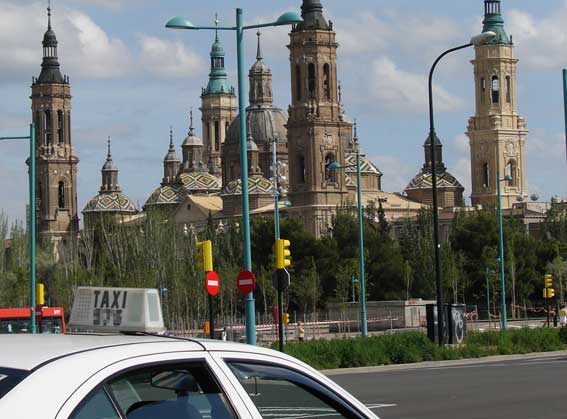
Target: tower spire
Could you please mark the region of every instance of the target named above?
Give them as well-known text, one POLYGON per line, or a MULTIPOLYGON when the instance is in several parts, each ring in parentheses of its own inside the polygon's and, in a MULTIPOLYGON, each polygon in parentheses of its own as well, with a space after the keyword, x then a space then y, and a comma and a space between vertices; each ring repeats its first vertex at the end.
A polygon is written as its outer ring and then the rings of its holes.
POLYGON ((330 27, 325 18, 323 14, 323 7, 320 0, 303 0, 301 8, 302 14, 303 22, 297 25, 296 29, 299 30, 303 29, 310 30, 314 29, 323 30, 329 30, 330 27))
POLYGON ((108 136, 107 143, 107 161, 112 161, 111 150, 111 138, 112 137, 108 136))
POLYGON ((262 55, 261 46, 261 34, 260 30, 258 30, 257 35, 258 40, 257 41, 257 54, 256 58, 258 62, 259 61, 263 59, 262 55))
POLYGON ((488 44, 512 44, 504 28, 504 20, 501 13, 501 4, 500 0, 484 0, 484 9, 483 32, 491 31, 496 33, 496 37, 486 43, 488 44))
POLYGON ((48 15, 48 30, 51 30, 51 0, 48 0, 48 9, 47 7, 48 15))

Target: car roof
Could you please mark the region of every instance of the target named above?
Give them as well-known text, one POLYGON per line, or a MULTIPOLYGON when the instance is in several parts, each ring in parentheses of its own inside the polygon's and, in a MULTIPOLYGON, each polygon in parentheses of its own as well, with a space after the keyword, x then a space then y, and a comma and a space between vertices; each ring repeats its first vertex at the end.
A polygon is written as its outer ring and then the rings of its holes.
POLYGON ((138 352, 142 351, 150 353, 156 350, 160 352, 166 343, 168 350, 183 351, 230 351, 269 355, 289 360, 298 361, 287 355, 276 351, 252 345, 214 340, 183 338, 155 335, 112 335, 90 334, 16 334, 12 335, 0 335, 0 367, 28 370, 36 369, 49 362, 89 351, 105 350, 106 354, 113 349, 122 354, 127 354, 127 346, 138 352))

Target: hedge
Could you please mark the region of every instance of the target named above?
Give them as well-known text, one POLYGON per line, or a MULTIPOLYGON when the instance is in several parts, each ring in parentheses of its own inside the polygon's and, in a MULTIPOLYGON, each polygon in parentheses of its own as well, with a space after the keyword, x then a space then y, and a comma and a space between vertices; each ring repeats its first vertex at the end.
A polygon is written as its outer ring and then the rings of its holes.
POLYGON ((414 363, 418 362, 475 358, 494 355, 517 354, 563 350, 567 341, 567 328, 558 329, 548 328, 531 329, 526 328, 505 331, 477 332, 469 333, 464 345, 440 347, 430 341, 426 335, 418 332, 404 332, 377 336, 327 340, 316 340, 297 342, 287 342, 285 352, 319 369, 330 369, 369 366, 414 363))

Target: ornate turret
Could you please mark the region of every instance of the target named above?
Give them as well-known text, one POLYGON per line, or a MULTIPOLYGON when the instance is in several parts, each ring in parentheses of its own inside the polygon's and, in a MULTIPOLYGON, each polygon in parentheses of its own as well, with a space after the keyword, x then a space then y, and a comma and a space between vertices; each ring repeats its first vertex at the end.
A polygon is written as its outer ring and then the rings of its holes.
POLYGON ((273 103, 272 90, 272 72, 263 60, 260 40, 261 34, 259 30, 257 33, 258 39, 256 61, 249 71, 249 96, 250 106, 254 107, 269 106, 273 103))
POLYGON ((62 75, 60 71, 60 65, 58 61, 57 50, 58 41, 51 25, 51 8, 49 5, 48 10, 48 28, 44 35, 43 42, 43 58, 41 66, 42 70, 39 77, 34 82, 38 84, 49 84, 54 83, 63 84, 68 82, 67 78, 62 75))
POLYGON ((164 176, 162 182, 162 186, 173 183, 176 181, 180 166, 180 160, 175 150, 175 147, 173 143, 173 136, 172 129, 170 129, 170 139, 169 148, 168 152, 164 158, 164 176))
POLYGON ((495 32, 497 36, 491 40, 486 43, 488 44, 512 44, 504 28, 504 21, 501 12, 501 4, 500 0, 485 0, 484 3, 485 13, 483 23, 483 33, 489 31, 495 32))
POLYGON ((331 29, 325 18, 323 14, 323 7, 320 0, 304 0, 301 7, 303 22, 296 26, 296 30, 310 30, 312 29, 327 30, 331 29))
POLYGON ((183 155, 183 159, 182 172, 194 172, 203 169, 203 160, 202 162, 204 146, 202 140, 196 135, 193 123, 193 112, 191 109, 190 114, 190 125, 187 137, 184 140, 182 145, 183 155))
MULTIPOLYGON (((435 150, 436 174, 440 174, 446 170, 443 160, 442 151, 442 144, 436 134, 434 134, 434 139, 433 139, 435 150)), ((423 166, 423 172, 432 173, 431 156, 431 136, 428 136, 424 144, 424 150, 425 162, 423 166)))
MULTIPOLYGON (((218 36, 218 31, 216 31, 214 43, 212 45, 210 53, 211 67, 210 65, 209 81, 207 87, 202 91, 202 95, 225 93, 234 93, 234 88, 229 85, 227 78, 227 74, 224 63, 225 53, 223 46, 218 36)), ((215 19, 215 25, 218 25, 218 19, 215 19)))
POLYGON ((101 171, 102 173, 102 182, 100 190, 100 193, 111 192, 120 192, 121 190, 118 184, 118 170, 114 163, 112 159, 111 150, 111 142, 110 137, 108 137, 107 148, 107 157, 101 171))

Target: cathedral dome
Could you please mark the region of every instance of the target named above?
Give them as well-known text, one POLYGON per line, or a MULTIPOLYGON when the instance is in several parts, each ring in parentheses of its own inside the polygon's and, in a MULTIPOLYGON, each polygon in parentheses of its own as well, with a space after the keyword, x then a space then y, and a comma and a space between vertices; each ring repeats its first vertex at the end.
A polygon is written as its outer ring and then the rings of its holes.
POLYGON ((183 184, 184 189, 191 194, 205 194, 218 193, 221 189, 221 180, 215 176, 207 172, 201 171, 194 172, 185 172, 180 174, 179 177, 183 184))
POLYGON ((195 133, 193 129, 191 129, 189 133, 182 143, 182 146, 201 146, 204 144, 203 143, 202 139, 198 137, 195 133))
MULTIPOLYGON (((248 190, 250 195, 257 194, 273 194, 273 185, 269 180, 262 176, 252 176, 248 178, 248 190)), ((228 183, 221 194, 221 196, 242 195, 242 182, 239 178, 228 183)))
MULTIPOLYGON (((286 126, 288 119, 287 115, 280 109, 275 107, 257 108, 253 108, 249 107, 246 112, 247 126, 248 133, 251 134, 255 142, 259 144, 274 138, 278 138, 279 142, 287 142, 287 130, 286 126)), ((238 117, 233 120, 228 129, 226 143, 239 143, 240 129, 240 120, 238 117)))
POLYGON ((126 196, 120 192, 110 192, 106 193, 102 193, 89 200, 82 213, 101 212, 130 213, 136 213, 137 211, 132 201, 126 196))
POLYGON ((144 210, 149 206, 156 205, 179 204, 185 202, 186 195, 185 190, 182 186, 174 185, 166 185, 158 188, 153 192, 144 205, 144 210))
MULTIPOLYGON (((432 176, 431 172, 422 171, 422 172, 415 176, 406 188, 405 191, 411 190, 424 189, 428 189, 432 187, 432 176)), ((436 175, 437 179, 437 188, 463 188, 459 181, 452 175, 446 171, 436 175)))

